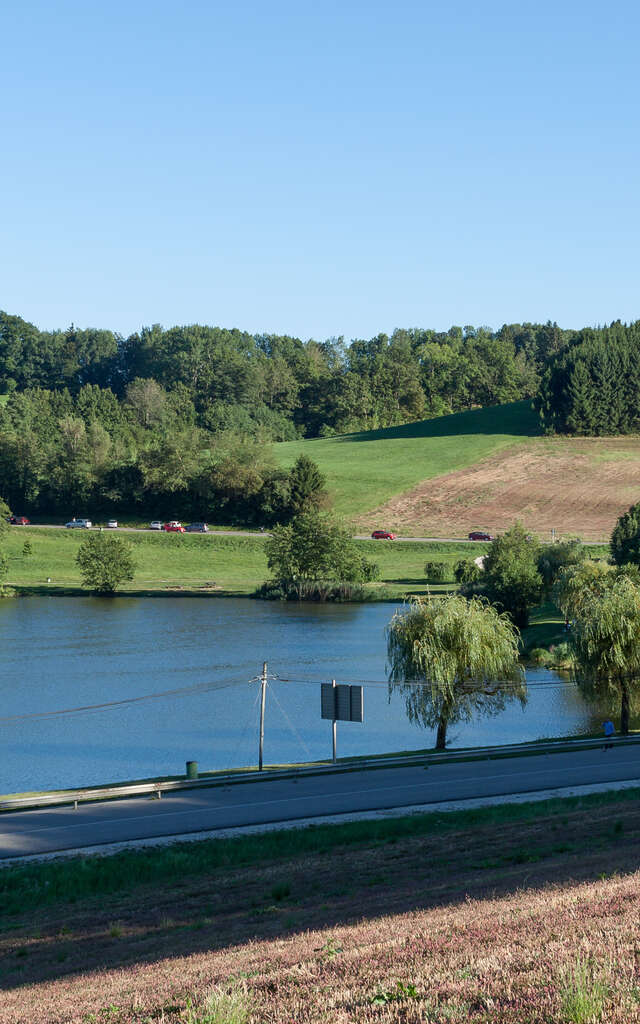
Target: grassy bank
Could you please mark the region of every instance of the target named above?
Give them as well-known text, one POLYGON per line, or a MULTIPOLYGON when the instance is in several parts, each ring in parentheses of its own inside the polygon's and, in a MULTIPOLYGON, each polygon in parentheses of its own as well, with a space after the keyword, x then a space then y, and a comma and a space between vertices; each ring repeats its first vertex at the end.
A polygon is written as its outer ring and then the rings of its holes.
POLYGON ((621 1024, 640 1020, 640 996, 636 964, 640 819, 640 792, 628 791, 576 799, 318 828, 217 842, 185 843, 166 849, 19 867, 0 872, 2 920, 0 939, 3 1024, 38 1020, 50 1024, 87 1024, 104 1020, 132 1024, 224 1021, 239 1024, 318 1024, 322 1021, 451 1024, 538 1024, 542 1021, 621 1024))
POLYGON ((405 838, 441 835, 480 828, 500 829, 521 823, 532 823, 576 811, 587 814, 590 808, 615 807, 621 815, 626 805, 640 802, 640 789, 627 789, 608 793, 596 793, 581 797, 559 798, 523 804, 501 804, 475 809, 349 823, 342 825, 321 825, 232 838, 179 843, 166 847, 124 851, 106 856, 93 856, 11 865, 0 865, 0 928, 31 909, 75 903, 83 899, 121 892, 134 893, 136 889, 150 883, 173 884, 180 880, 234 867, 250 867, 328 853, 337 848, 364 848, 405 838))
POLYGON ((288 469, 302 452, 316 462, 326 476, 338 513, 347 517, 358 516, 428 479, 466 467, 506 447, 540 435, 539 422, 529 402, 524 401, 496 407, 479 409, 402 426, 330 438, 277 444, 274 448, 277 460, 288 469))
MULTIPOLYGON (((264 550, 264 538, 167 534, 126 534, 120 535, 133 545, 137 566, 135 579, 121 588, 123 594, 186 594, 247 596, 269 576, 264 550)), ((8 583, 24 593, 81 593, 81 579, 75 560, 78 548, 83 539, 82 531, 24 527, 11 529, 3 542, 9 564, 8 583), (23 548, 28 538, 32 553, 25 554, 23 548)), ((424 575, 424 563, 430 559, 447 563, 452 581, 454 564, 462 557, 470 557, 471 551, 454 544, 389 543, 359 540, 358 547, 381 566, 381 581, 372 588, 373 597, 384 600, 401 599, 407 593, 424 593, 428 585, 424 575)), ((484 553, 486 546, 479 544, 472 554, 484 553)))

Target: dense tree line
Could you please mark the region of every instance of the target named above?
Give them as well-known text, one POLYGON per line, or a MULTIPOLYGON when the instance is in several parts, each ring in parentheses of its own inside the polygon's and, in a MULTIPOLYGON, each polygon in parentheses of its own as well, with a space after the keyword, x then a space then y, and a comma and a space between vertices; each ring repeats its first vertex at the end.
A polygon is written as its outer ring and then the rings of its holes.
POLYGON ((269 450, 269 442, 382 428, 480 406, 493 405, 534 396, 549 363, 575 347, 574 333, 550 324, 505 325, 496 333, 485 327, 453 327, 446 332, 415 328, 346 343, 342 338, 319 341, 194 325, 164 329, 156 324, 126 338, 104 329, 42 331, 19 317, 0 312, 0 484, 0 489, 15 510, 65 515, 81 509, 90 515, 126 509, 146 514, 169 508, 172 515, 269 524, 286 521, 296 512, 290 477, 274 465, 269 450))
POLYGON ((575 333, 550 324, 505 325, 496 333, 485 327, 453 327, 445 333, 427 329, 401 329, 366 340, 303 341, 290 336, 252 335, 241 331, 198 325, 162 329, 158 324, 125 338, 110 330, 69 328, 64 331, 41 331, 21 318, 0 312, 0 395, 30 390, 67 391, 75 399, 87 385, 110 390, 121 403, 133 381, 154 381, 167 395, 184 400, 195 426, 214 433, 228 430, 278 441, 391 426, 423 418, 534 396, 547 360, 566 346, 575 333))
POLYGON ((135 380, 126 388, 122 401, 109 389, 86 383, 77 392, 34 389, 12 393, 0 410, 0 491, 12 509, 37 514, 98 516, 125 510, 147 516, 200 518, 215 522, 269 524, 287 520, 323 497, 324 481, 310 460, 302 456, 289 473, 276 466, 269 447, 252 435, 240 435, 228 428, 214 433, 199 426, 189 394, 181 386, 169 392, 152 380, 135 380))
POLYGON ((640 321, 626 325, 618 321, 605 328, 583 330, 577 333, 567 346, 550 360, 543 374, 536 402, 544 426, 548 432, 558 432, 589 436, 615 435, 633 433, 640 431, 640 321))

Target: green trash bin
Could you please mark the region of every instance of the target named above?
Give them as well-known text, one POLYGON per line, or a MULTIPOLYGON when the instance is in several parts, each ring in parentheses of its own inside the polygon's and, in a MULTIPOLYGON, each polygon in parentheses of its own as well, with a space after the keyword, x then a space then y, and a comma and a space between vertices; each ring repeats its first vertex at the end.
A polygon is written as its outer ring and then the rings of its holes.
POLYGON ((187 779, 194 780, 198 778, 198 761, 186 761, 186 775, 187 779))

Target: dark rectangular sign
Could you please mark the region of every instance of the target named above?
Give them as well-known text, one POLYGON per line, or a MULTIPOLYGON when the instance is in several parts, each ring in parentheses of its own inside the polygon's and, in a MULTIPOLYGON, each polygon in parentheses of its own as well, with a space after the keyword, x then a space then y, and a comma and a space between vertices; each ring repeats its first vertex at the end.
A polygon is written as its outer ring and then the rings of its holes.
POLYGON ((335 686, 323 683, 321 687, 321 718, 330 720, 363 722, 363 687, 340 684, 335 686))

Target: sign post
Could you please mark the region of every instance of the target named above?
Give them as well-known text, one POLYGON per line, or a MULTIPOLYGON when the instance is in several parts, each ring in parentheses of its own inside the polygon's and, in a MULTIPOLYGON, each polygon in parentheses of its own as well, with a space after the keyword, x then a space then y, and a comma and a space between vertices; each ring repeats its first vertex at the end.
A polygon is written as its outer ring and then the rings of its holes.
MULTIPOLYGON (((337 719, 333 717, 332 726, 332 741, 333 763, 335 764, 337 760, 337 719)), ((335 691, 336 685, 336 681, 334 678, 332 681, 332 687, 335 691)), ((335 705, 335 696, 334 698, 334 707, 335 705)))
POLYGON ((337 685, 334 678, 331 683, 321 683, 321 717, 332 721, 333 755, 333 763, 337 762, 337 721, 364 722, 363 686, 337 685))

